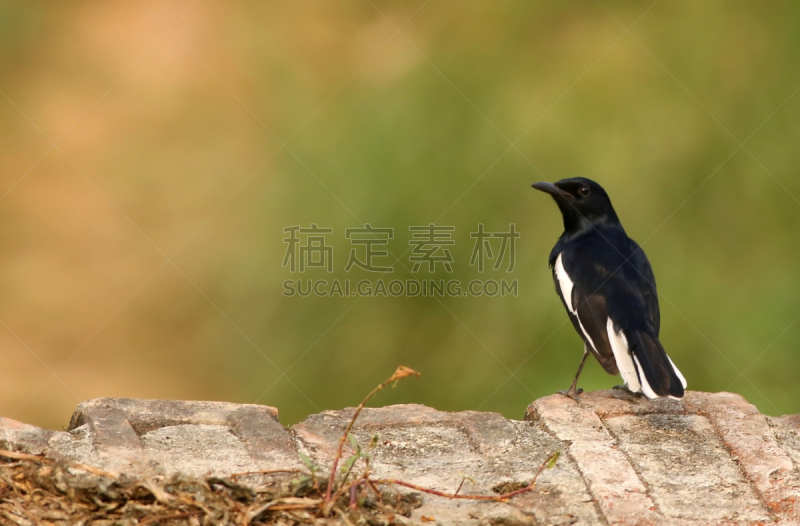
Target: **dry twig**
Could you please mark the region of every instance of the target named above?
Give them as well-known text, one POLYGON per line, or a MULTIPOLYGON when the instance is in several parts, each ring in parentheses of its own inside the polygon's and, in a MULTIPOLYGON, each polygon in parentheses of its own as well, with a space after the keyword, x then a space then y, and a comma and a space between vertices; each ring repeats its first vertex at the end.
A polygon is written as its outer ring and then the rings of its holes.
POLYGON ((376 394, 388 385, 398 381, 409 376, 420 376, 420 373, 402 365, 399 366, 391 377, 379 385, 365 397, 356 409, 352 417, 340 439, 331 469, 325 496, 325 505, 326 515, 330 513, 332 506, 331 502, 335 501, 332 497, 332 490, 335 480, 337 467, 342 455, 344 445, 358 417, 368 401, 376 394))

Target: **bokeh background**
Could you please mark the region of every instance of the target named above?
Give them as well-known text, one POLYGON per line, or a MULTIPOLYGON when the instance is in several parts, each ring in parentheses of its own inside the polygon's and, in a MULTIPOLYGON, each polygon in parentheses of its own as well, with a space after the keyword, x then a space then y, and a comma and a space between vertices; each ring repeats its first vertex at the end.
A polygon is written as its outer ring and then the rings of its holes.
MULTIPOLYGON (((662 303, 662 342, 695 390, 740 392, 767 414, 800 413, 799 323, 800 129, 800 5, 789 2, 488 2, 470 1, 159 2, 145 1, 3 3, 0 7, 0 380, 0 414, 46 427, 63 428, 78 401, 99 396, 222 400, 275 405, 288 425, 322 409, 352 406, 402 363, 424 373, 375 399, 376 404, 416 402, 447 410, 488 409, 519 419, 530 401, 568 386, 583 350, 553 290, 546 257, 562 229, 559 213, 549 197, 529 189, 532 182, 584 175, 605 185, 629 234, 644 245, 655 269, 662 303), (343 230, 365 223, 396 230, 388 249, 399 258, 389 278, 408 279, 409 225, 454 225, 454 273, 420 271, 418 278, 518 279, 518 297, 394 298, 282 297, 284 279, 376 278, 361 271, 344 272, 350 247, 343 230), (293 274, 283 266, 285 226, 333 227, 334 271, 293 274), (480 273, 468 263, 478 222, 495 232, 517 224, 516 269, 480 273)), ((592 361, 583 374, 582 387, 599 390, 619 383, 592 361)))

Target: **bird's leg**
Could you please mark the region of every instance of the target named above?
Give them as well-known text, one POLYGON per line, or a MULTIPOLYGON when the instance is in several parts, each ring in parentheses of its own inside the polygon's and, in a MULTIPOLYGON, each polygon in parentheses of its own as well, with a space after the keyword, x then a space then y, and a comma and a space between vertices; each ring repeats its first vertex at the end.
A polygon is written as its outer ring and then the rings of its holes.
POLYGON ((570 397, 577 402, 578 400, 578 395, 584 391, 577 388, 578 379, 581 373, 589 353, 587 348, 584 346, 584 353, 581 361, 575 376, 569 390, 565 391, 558 391, 558 393, 570 397))

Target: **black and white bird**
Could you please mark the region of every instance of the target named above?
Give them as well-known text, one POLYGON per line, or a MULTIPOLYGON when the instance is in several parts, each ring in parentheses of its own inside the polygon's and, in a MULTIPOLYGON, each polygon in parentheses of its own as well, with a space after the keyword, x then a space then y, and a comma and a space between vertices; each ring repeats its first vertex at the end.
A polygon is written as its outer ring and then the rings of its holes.
POLYGON ((605 190, 594 181, 584 178, 562 179, 554 184, 541 182, 531 185, 536 189, 550 194, 556 202, 563 216, 564 231, 549 255, 549 259, 556 290, 576 330, 584 342, 584 355, 570 388, 565 394, 577 399, 577 381, 589 352, 595 356, 608 374, 620 373, 629 391, 644 394, 649 400, 660 397, 681 398, 687 385, 684 377, 666 353, 659 340, 660 316, 655 280, 650 263, 639 245, 627 236, 605 190))

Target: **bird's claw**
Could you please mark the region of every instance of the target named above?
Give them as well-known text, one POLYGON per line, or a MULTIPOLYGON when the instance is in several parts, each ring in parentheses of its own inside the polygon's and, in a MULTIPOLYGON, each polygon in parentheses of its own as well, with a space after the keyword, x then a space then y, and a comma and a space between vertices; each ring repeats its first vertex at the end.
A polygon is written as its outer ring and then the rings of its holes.
POLYGON ((571 398, 578 403, 579 400, 578 395, 582 394, 585 391, 581 388, 575 389, 571 388, 568 390, 558 390, 557 393, 571 398))
POLYGON ((637 392, 632 391, 627 385, 616 385, 611 389, 622 391, 627 394, 636 397, 644 396, 643 393, 637 392))

